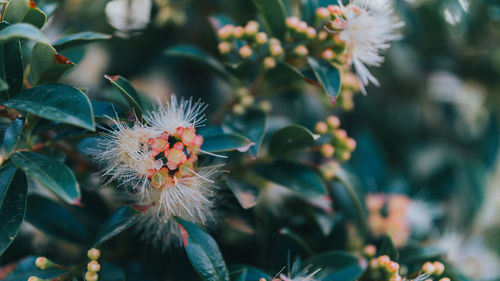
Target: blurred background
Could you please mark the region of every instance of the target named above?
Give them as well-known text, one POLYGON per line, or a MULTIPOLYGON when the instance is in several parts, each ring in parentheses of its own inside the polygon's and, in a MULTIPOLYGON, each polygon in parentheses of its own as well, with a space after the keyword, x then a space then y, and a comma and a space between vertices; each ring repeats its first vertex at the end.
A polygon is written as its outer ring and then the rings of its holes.
MULTIPOLYGON (((332 107, 327 98, 315 88, 305 85, 276 91, 265 99, 271 102, 269 129, 289 123, 301 124, 313 130, 314 124, 332 114, 340 117, 343 127, 357 142, 357 149, 343 166, 356 176, 366 209, 371 234, 390 233, 396 246, 410 248, 424 245, 444 252, 449 262, 472 280, 500 280, 500 182, 499 147, 500 71, 500 2, 495 0, 394 0, 397 15, 405 22, 402 40, 395 42, 385 54, 386 60, 382 67, 371 69, 381 83, 380 87, 369 86, 367 95, 345 90, 336 106, 332 107), (370 205, 387 204, 381 213, 370 205)), ((165 49, 180 44, 192 44, 218 58, 216 37, 208 18, 216 14, 225 14, 241 25, 256 18, 255 8, 250 0, 187 0, 183 1, 157 0, 68 0, 64 1, 38 0, 37 5, 48 14, 53 14, 43 30, 54 40, 68 33, 89 30, 113 35, 113 39, 62 52, 79 66, 63 78, 63 83, 87 88, 89 96, 97 100, 120 100, 105 78, 105 74, 125 76, 148 100, 163 99, 172 95, 200 98, 209 104, 208 119, 210 124, 221 124, 223 112, 229 112, 237 91, 204 65, 166 56, 165 49)), ((224 220, 214 236, 225 241, 220 247, 229 263, 245 263, 277 270, 284 262, 291 246, 274 241, 263 258, 252 252, 251 243, 243 242, 228 229, 224 220)), ((156 264, 161 252, 139 244, 134 249, 146 247, 147 252, 128 250, 130 275, 142 276, 140 280, 165 280, 151 276, 166 276, 183 272, 182 266, 164 274, 156 264), (147 265, 138 265, 142 258, 151 262, 147 265)), ((24 226, 25 238, 36 246, 12 247, 1 260, 3 264, 29 254, 47 253, 47 241, 32 235, 37 230, 24 226)), ((352 242, 347 225, 330 243, 339 249, 352 242)), ((232 205, 234 199, 227 194, 221 217, 226 213, 242 212, 232 205)), ((97 183, 89 181, 81 184, 84 189, 95 190, 97 183)), ((242 78, 241 87, 248 87, 251 79, 242 78)), ((172 254, 164 258, 170 262, 176 256, 172 254)), ((275 216, 277 230, 282 221, 275 216)), ((301 233, 310 234, 306 228, 301 233)))

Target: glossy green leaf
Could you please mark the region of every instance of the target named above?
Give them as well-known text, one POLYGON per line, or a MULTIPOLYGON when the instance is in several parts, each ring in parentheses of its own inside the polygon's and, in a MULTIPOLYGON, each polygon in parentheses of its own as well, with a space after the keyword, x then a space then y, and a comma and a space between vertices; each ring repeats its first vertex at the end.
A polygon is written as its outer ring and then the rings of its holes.
POLYGON ((317 196, 326 194, 325 186, 321 178, 313 169, 306 165, 296 162, 281 160, 280 160, 269 163, 259 164, 254 167, 254 170, 261 176, 270 181, 283 186, 300 193, 309 196, 317 196))
POLYGON ((257 204, 257 200, 259 195, 259 188, 245 181, 239 179, 231 178, 227 178, 226 183, 237 199, 240 204, 244 209, 248 209, 253 207, 257 204))
POLYGON ((101 269, 99 273, 99 280, 112 281, 125 281, 125 274, 121 268, 114 264, 107 262, 102 262, 101 269))
POLYGON ((310 265, 310 270, 314 270, 320 268, 324 272, 328 272, 325 276, 320 279, 326 281, 336 281, 340 280, 347 281, 352 281, 356 280, 362 274, 363 270, 359 264, 359 261, 357 257, 348 253, 339 251, 333 251, 311 257, 302 263, 307 266, 310 265))
POLYGON ((243 115, 239 116, 233 116, 224 124, 228 127, 233 131, 237 133, 245 136, 249 138, 255 145, 250 146, 248 153, 251 157, 257 157, 259 153, 261 146, 263 138, 267 129, 267 114, 261 110, 253 109, 248 109, 243 115))
POLYGON ((168 57, 179 58, 193 61, 205 66, 220 76, 225 79, 231 78, 230 74, 220 62, 209 54, 202 50, 190 45, 178 45, 170 48, 166 50, 164 54, 168 57))
POLYGON ((0 43, 20 39, 24 39, 42 42, 48 42, 48 38, 38 29, 34 26, 30 24, 24 23, 18 23, 9 26, 5 28, 0 31, 0 43))
POLYGON ((73 125, 94 131, 95 127, 92 108, 89 100, 85 94, 80 90, 66 85, 41 85, 22 92, 3 104, 18 110, 25 111, 37 116, 47 119, 73 125))
POLYGON ((105 77, 114 87, 118 89, 120 93, 124 96, 138 118, 142 118, 143 110, 139 103, 140 98, 137 92, 130 82, 122 76, 116 75, 110 76, 112 75, 105 75, 105 77))
POLYGON ((12 24, 22 22, 31 24, 37 28, 41 28, 44 24, 47 18, 44 12, 37 8, 34 1, 26 0, 10 0, 7 5, 5 9, 3 20, 8 22, 12 24))
POLYGON ((286 13, 284 4, 282 0, 253 0, 253 1, 267 28, 272 36, 279 39, 283 39, 286 31, 286 13))
POLYGON ((133 208, 129 206, 124 206, 113 213, 103 224, 100 228, 94 243, 95 246, 99 245, 103 243, 124 231, 128 229, 136 223, 142 216, 133 208))
POLYGON ((91 236, 89 232, 81 222, 70 212, 65 208, 57 203, 47 198, 37 195, 31 195, 28 199, 28 206, 26 215, 26 219, 29 223, 49 235, 70 242, 88 244, 91 240, 91 236))
POLYGON ((313 134, 311 131, 304 127, 299 125, 290 125, 283 128, 274 133, 270 138, 269 143, 269 152, 274 155, 279 155, 288 154, 310 147, 314 145, 316 140, 319 136, 313 134))
POLYGON ((341 84, 341 78, 340 73, 337 67, 328 62, 309 57, 308 62, 312 69, 321 86, 326 93, 329 97, 332 104, 335 104, 337 97, 340 92, 341 84))
POLYGON ((7 158, 13 151, 14 150, 19 139, 24 125, 24 120, 19 118, 13 121, 6 130, 4 136, 2 144, 0 148, 0 154, 5 158, 7 158))
POLYGON ((65 165, 53 159, 43 155, 31 152, 22 151, 12 154, 11 158, 15 165, 17 166, 25 172, 27 176, 49 189, 62 199, 71 204, 79 203, 80 197, 80 188, 72 171, 65 165))
MULTIPOLYGON (((21 50, 21 46, 19 40, 15 40, 8 42, 0 42, 0 78, 9 87, 5 88, 5 84, 1 87, 0 92, 0 102, 1 102, 16 94, 21 90, 23 81, 23 63, 21 50)), ((9 26, 6 22, 0 22, 0 33, 9 26)))
POLYGON ((204 136, 204 140, 201 149, 207 152, 222 152, 226 151, 237 150, 241 152, 246 152, 254 143, 247 138, 243 136, 237 134, 229 133, 224 133, 222 134, 218 134, 214 135, 204 136))
POLYGON ((26 178, 22 171, 18 169, 12 164, 7 164, 0 168, 0 257, 13 241, 15 238, 24 219, 26 206, 27 190, 27 183, 26 178))
POLYGON ((63 37, 52 44, 53 47, 60 51, 70 48, 98 41, 107 40, 112 38, 112 36, 107 34, 92 32, 81 32, 79 33, 71 34, 63 37))
POLYGON ((56 83, 66 71, 75 67, 76 65, 67 58, 57 53, 55 49, 48 44, 39 42, 35 44, 32 50, 27 70, 26 78, 30 86, 34 86, 42 84, 47 84, 56 83))
POLYGON ((377 248, 377 256, 385 255, 390 256, 391 260, 398 261, 399 257, 399 254, 392 240, 389 236, 384 236, 381 241, 379 246, 377 248))
POLYGON ((191 264, 202 280, 209 281, 229 281, 229 273, 226 267, 226 264, 214 239, 202 229, 196 225, 190 222, 177 217, 175 217, 180 226, 183 237, 184 248, 191 264))

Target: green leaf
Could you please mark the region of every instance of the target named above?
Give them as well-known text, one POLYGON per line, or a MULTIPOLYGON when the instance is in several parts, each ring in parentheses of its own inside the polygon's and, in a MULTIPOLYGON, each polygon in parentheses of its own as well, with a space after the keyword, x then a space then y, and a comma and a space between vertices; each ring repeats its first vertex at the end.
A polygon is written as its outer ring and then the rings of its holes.
POLYGON ((21 39, 24 39, 48 43, 48 38, 38 29, 31 24, 23 23, 19 23, 8 26, 0 31, 0 42, 4 42, 21 39))
POLYGON ((306 165, 300 163, 282 160, 278 160, 270 163, 259 164, 254 167, 255 171, 261 176, 270 181, 283 186, 300 193, 309 196, 317 196, 326 194, 325 186, 321 178, 313 169, 306 165))
POLYGON ((138 101, 140 100, 138 93, 128 80, 121 76, 117 75, 105 75, 105 77, 114 87, 118 89, 120 93, 124 96, 138 118, 142 118, 143 110, 138 101))
MULTIPOLYGON (((21 46, 19 40, 14 40, 9 42, 0 42, 0 79, 7 83, 8 89, 5 88, 4 84, 0 90, 0 102, 1 102, 16 94, 21 90, 23 81, 23 63, 21 50, 21 46)), ((0 22, 0 33, 10 25, 5 22, 0 22)))
POLYGON ((141 217, 140 213, 139 213, 133 208, 129 206, 124 206, 115 212, 104 222, 99 231, 95 240, 94 245, 97 246, 112 238, 117 235, 126 230, 135 224, 141 217))
POLYGON ((84 32, 73 34, 68 35, 58 40, 52 44, 54 48, 60 51, 70 48, 98 41, 111 39, 112 35, 105 34, 101 33, 91 32, 86 31, 88 32, 84 32))
POLYGON ((248 152, 249 156, 254 158, 258 156, 261 146, 263 138, 267 129, 267 114, 261 110, 253 109, 249 109, 241 116, 233 116, 224 124, 229 128, 237 133, 245 136, 249 138, 255 144, 250 147, 248 152))
POLYGON ((34 86, 42 84, 49 84, 57 82, 64 73, 68 70, 77 66, 67 58, 57 53, 55 49, 48 44, 39 42, 33 47, 31 54, 29 64, 26 71, 26 78, 30 86, 34 86))
POLYGON ((175 216, 175 218, 181 228, 183 239, 184 247, 191 264, 202 280, 209 281, 229 281, 229 273, 226 267, 226 264, 214 239, 202 229, 196 225, 190 222, 175 216))
POLYGON ((6 102, 4 102, 4 105, 15 109, 25 111, 37 116, 47 119, 73 125, 94 131, 95 127, 92 108, 89 100, 85 94, 80 90, 69 86, 53 84, 55 85, 41 85, 22 92, 6 102))
POLYGON ((71 204, 75 204, 79 202, 80 198, 80 191, 79 186, 73 173, 67 166, 53 159, 46 156, 31 152, 23 151, 12 154, 11 158, 15 165, 24 171, 26 175, 52 191, 63 200, 71 204))
POLYGON ((354 281, 362 274, 363 270, 360 266, 359 262, 357 257, 348 253, 343 252, 339 251, 333 251, 314 256, 304 261, 303 264, 306 266, 311 266, 310 271, 320 268, 324 272, 332 272, 320 279, 323 281, 335 281, 339 280, 346 281, 354 281))
POLYGON ((340 92, 341 82, 341 77, 338 68, 330 63, 323 60, 319 60, 309 57, 308 62, 312 69, 321 86, 326 93, 329 97, 332 104, 335 104, 337 97, 340 92))
POLYGON ((224 133, 222 134, 218 134, 214 135, 204 136, 204 140, 201 149, 207 152, 222 152, 226 151, 237 150, 241 152, 246 152, 254 143, 247 138, 243 136, 237 134, 229 133, 224 133))
POLYGON ((390 257, 392 259, 390 260, 398 261, 399 255, 398 251, 395 246, 392 240, 389 236, 384 236, 381 241, 379 247, 377 247, 377 252, 376 256, 386 255, 390 257))
POLYGON ((99 273, 99 280, 112 281, 125 281, 125 274, 121 268, 114 264, 106 262, 103 262, 101 267, 102 269, 99 273))
POLYGON ((193 46, 187 45, 178 45, 180 46, 175 46, 168 49, 164 53, 167 57, 180 58, 193 61, 205 66, 213 71, 221 77, 227 80, 231 79, 231 75, 220 62, 209 54, 193 46))
POLYGON ((289 154, 306 148, 315 145, 315 140, 319 137, 311 132, 311 131, 304 127, 299 125, 290 125, 283 128, 274 133, 270 138, 269 143, 269 152, 273 155, 278 155, 289 154))
POLYGON ((25 175, 12 164, 8 164, 0 168, 0 257, 13 241, 18 232, 25 215, 27 192, 27 184, 25 175))
POLYGON ((254 3, 265 24, 266 28, 269 30, 271 35, 279 39, 283 39, 286 31, 286 13, 284 4, 282 0, 253 0, 253 4, 254 3))
POLYGON ((227 178, 226 183, 237 199, 240 204, 244 209, 248 209, 253 207, 257 204, 257 200, 259 195, 259 188, 245 181, 233 178, 227 178))
POLYGON ((87 229, 80 223, 76 217, 65 208, 50 199, 37 195, 31 195, 28 199, 28 205, 26 219, 29 223, 49 235, 70 242, 88 244, 91 240, 91 236, 87 229))
POLYGON ((5 9, 3 20, 8 22, 12 24, 17 23, 25 22, 31 24, 40 29, 44 24, 46 22, 47 16, 36 6, 34 1, 24 0, 10 0, 7 5, 5 9))
POLYGON ((0 154, 5 158, 6 158, 13 152, 20 137, 24 124, 24 119, 19 118, 13 121, 6 130, 4 136, 2 145, 0 148, 0 154))

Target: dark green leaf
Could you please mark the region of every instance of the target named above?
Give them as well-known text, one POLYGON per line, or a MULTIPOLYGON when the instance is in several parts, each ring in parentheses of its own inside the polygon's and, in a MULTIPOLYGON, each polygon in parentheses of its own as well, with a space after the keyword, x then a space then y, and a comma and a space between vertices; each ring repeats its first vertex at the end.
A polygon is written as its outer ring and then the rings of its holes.
POLYGON ((169 57, 180 58, 194 61, 203 65, 207 67, 223 78, 229 80, 230 74, 226 70, 224 66, 216 59, 207 53, 193 46, 187 45, 178 45, 170 48, 166 50, 164 54, 169 57))
POLYGON ((12 24, 17 23, 23 22, 31 24, 38 28, 42 28, 47 18, 45 14, 38 8, 36 6, 34 1, 24 0, 10 0, 5 8, 3 20, 12 24))
POLYGON ((82 33, 71 34, 64 37, 53 43, 53 47, 60 51, 70 48, 98 41, 105 40, 112 38, 112 36, 107 34, 92 32, 80 32, 82 33))
POLYGON ((319 60, 309 57, 308 60, 309 64, 314 72, 314 73, 320 84, 329 97, 332 104, 335 104, 337 97, 340 92, 341 82, 341 78, 339 70, 335 66, 330 63, 323 60, 319 60))
POLYGON ((389 236, 384 236, 377 249, 377 253, 376 256, 386 255, 390 257, 392 261, 398 261, 399 255, 399 254, 392 240, 389 236))
POLYGON ((66 71, 75 67, 76 65, 67 58, 57 53, 53 47, 45 43, 39 42, 35 44, 32 50, 27 71, 26 78, 30 86, 37 86, 35 85, 56 83, 66 71))
POLYGON ((267 28, 270 32, 272 36, 279 39, 283 39, 286 31, 286 13, 284 4, 282 0, 253 0, 253 1, 267 28))
POLYGON ((298 125, 290 125, 283 128, 274 133, 270 138, 269 143, 269 152, 274 155, 278 155, 289 154, 306 148, 314 145, 315 141, 318 137, 306 128, 302 126, 298 125))
POLYGON ((363 271, 359 264, 358 258, 351 254, 339 251, 333 251, 314 256, 308 259, 302 263, 306 266, 311 266, 310 270, 320 269, 324 272, 328 272, 326 276, 322 277, 321 280, 326 281, 336 281, 340 280, 345 281, 354 281, 360 276, 363 271))
POLYGON ((225 125, 237 133, 245 136, 249 138, 255 145, 251 146, 248 153, 251 157, 257 157, 262 143, 262 140, 267 129, 267 114, 260 110, 252 109, 248 109, 246 113, 241 116, 233 116, 227 121, 225 125))
POLYGON ((256 165, 254 169, 261 176, 270 181, 305 195, 312 196, 325 195, 326 191, 325 186, 321 178, 313 169, 306 165, 300 163, 281 160, 278 161, 256 165))
POLYGON ((99 278, 100 280, 111 281, 125 281, 125 274, 121 268, 114 264, 112 264, 107 262, 103 262, 101 266, 102 269, 99 273, 99 278))
POLYGON ((80 198, 80 188, 72 171, 65 165, 53 159, 46 156, 31 152, 22 151, 12 154, 11 158, 15 165, 24 171, 26 175, 52 191, 63 200, 71 204, 75 204, 79 202, 80 198))
POLYGON ((142 118, 143 110, 138 101, 140 100, 138 93, 128 80, 121 76, 117 75, 109 76, 111 75, 105 75, 105 77, 114 87, 118 89, 120 93, 124 96, 138 118, 142 118))
POLYGON ((48 42, 48 38, 38 29, 31 24, 23 23, 19 23, 8 26, 0 31, 0 42, 4 42, 21 39, 25 39, 30 40, 42 42, 48 42))
POLYGON ((8 164, 0 168, 0 257, 13 241, 18 232, 25 215, 27 192, 27 184, 25 175, 12 164, 8 164))
MULTIPOLYGON (((8 91, 4 85, 0 91, 0 102, 1 102, 16 94, 21 90, 23 81, 23 63, 22 59, 21 46, 19 40, 14 40, 10 42, 0 42, 0 79, 4 81, 8 86, 8 91)), ((7 29, 8 24, 4 22, 0 22, 0 34, 6 27, 7 29)))
POLYGON ((26 220, 34 226, 44 232, 56 238, 62 239, 69 242, 78 243, 83 243, 88 244, 91 240, 91 236, 87 229, 78 221, 76 217, 65 208, 53 201, 44 197, 37 195, 31 195, 28 199, 28 205, 26 217, 26 220))
POLYGON ((253 143, 247 138, 237 134, 225 133, 226 134, 221 134, 206 136, 204 136, 204 140, 201 149, 207 152, 221 152, 233 150, 237 150, 241 152, 246 152, 253 143))
POLYGON ((141 218, 141 215, 133 208, 129 206, 126 206, 119 209, 111 215, 101 227, 97 236, 94 243, 95 246, 99 245, 131 227, 141 218))
POLYGON ((24 123, 24 119, 15 119, 9 126, 5 132, 3 141, 2 145, 0 149, 0 154, 5 158, 9 156, 13 151, 14 150, 19 139, 23 128, 24 123))
POLYGON ((253 207, 256 205, 259 194, 259 188, 245 181, 233 178, 226 178, 226 182, 228 186, 236 197, 238 201, 244 209, 248 209, 253 207))
POLYGON ((43 118, 63 123, 70 124, 93 131, 95 130, 92 108, 89 100, 85 94, 78 89, 64 85, 41 85, 22 92, 13 98, 3 104, 18 110, 22 110, 43 118))
POLYGON ((184 248, 191 264, 202 280, 209 281, 229 281, 229 274, 224 260, 214 239, 202 229, 196 225, 180 218, 176 217, 176 219, 180 226, 183 237, 184 248))

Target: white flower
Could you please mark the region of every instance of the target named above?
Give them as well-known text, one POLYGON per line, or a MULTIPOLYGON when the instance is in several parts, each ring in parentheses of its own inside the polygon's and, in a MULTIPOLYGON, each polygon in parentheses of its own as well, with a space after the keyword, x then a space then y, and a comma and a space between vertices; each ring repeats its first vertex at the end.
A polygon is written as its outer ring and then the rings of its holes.
POLYGON ((152 5, 152 0, 114 0, 107 3, 105 9, 106 16, 109 23, 112 26, 123 33, 120 34, 124 35, 128 32, 143 29, 149 23, 151 15, 152 5))
POLYGON ((393 16, 394 11, 389 0, 352 0, 349 4, 345 6, 339 1, 342 13, 336 17, 340 22, 339 39, 346 43, 346 51, 351 63, 354 67, 357 74, 362 83, 361 88, 364 94, 366 92, 363 86, 367 86, 371 82, 378 86, 379 82, 369 71, 366 65, 373 66, 379 66, 385 59, 378 53, 390 47, 389 42, 400 38, 401 37, 395 30, 405 25, 393 16))
POLYGON ((200 225, 206 225, 213 217, 211 210, 213 203, 213 182, 210 178, 216 173, 215 169, 197 167, 198 157, 203 138, 196 134, 196 127, 202 124, 204 118, 200 116, 206 106, 199 102, 194 103, 190 100, 177 100, 174 95, 168 103, 163 105, 156 111, 145 117, 146 125, 136 122, 133 126, 129 127, 113 119, 113 129, 109 129, 103 136, 99 143, 100 150, 95 157, 105 168, 103 174, 121 185, 132 187, 135 192, 134 200, 136 208, 144 212, 144 217, 139 224, 142 230, 141 237, 152 242, 159 242, 164 245, 176 240, 180 242, 180 230, 172 218, 176 216, 200 225))
POLYGON ((420 236, 428 234, 433 230, 434 224, 434 220, 441 215, 441 209, 438 207, 428 202, 421 200, 417 200, 413 199, 415 200, 411 200, 407 210, 406 219, 410 226, 411 230, 415 235, 420 236))

